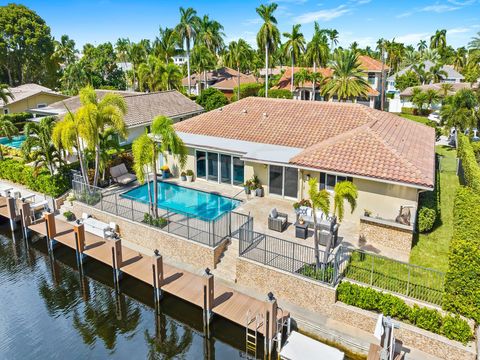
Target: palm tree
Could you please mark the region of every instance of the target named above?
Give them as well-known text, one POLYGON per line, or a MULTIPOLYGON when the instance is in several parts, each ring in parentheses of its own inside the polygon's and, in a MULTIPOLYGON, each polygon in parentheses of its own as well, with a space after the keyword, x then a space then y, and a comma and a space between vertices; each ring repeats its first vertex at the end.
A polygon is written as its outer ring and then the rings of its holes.
POLYGON ((294 80, 294 72, 295 60, 298 59, 305 50, 305 39, 303 35, 300 31, 301 24, 292 25, 292 29, 291 33, 283 33, 283 35, 287 40, 284 45, 284 50, 285 54, 291 56, 291 92, 293 92, 294 80))
POLYGON ((10 90, 10 88, 8 84, 0 84, 0 99, 3 103, 4 105, 8 104, 9 100, 13 100, 14 98, 14 96, 10 90))
POLYGON ((167 65, 170 61, 170 59, 178 53, 177 49, 177 45, 181 42, 179 38, 178 34, 174 29, 166 27, 163 29, 161 26, 159 29, 159 37, 156 37, 154 44, 155 55, 159 57, 163 57, 167 65))
POLYGON ((150 189, 150 180, 148 179, 148 175, 150 171, 151 166, 154 161, 153 156, 153 148, 155 145, 151 137, 147 134, 143 134, 132 142, 132 151, 134 159, 133 169, 135 173, 140 184, 144 184, 147 177, 147 186, 149 197, 149 211, 154 214, 153 207, 152 193, 150 189))
POLYGON ((311 73, 308 69, 304 68, 302 68, 298 71, 297 76, 295 79, 295 84, 296 86, 300 85, 303 89, 304 85, 304 83, 311 80, 311 73))
POLYGON ((190 7, 186 9, 180 6, 180 22, 175 29, 182 42, 185 42, 187 62, 188 93, 190 96, 191 90, 191 81, 190 58, 190 52, 191 40, 195 39, 197 29, 198 19, 196 11, 190 7))
POLYGON ((26 138, 22 145, 22 150, 27 158, 33 159, 35 169, 37 170, 45 166, 53 177, 57 165, 64 163, 58 148, 56 148, 52 142, 52 134, 56 119, 53 117, 44 117, 38 122, 28 122, 25 126, 24 131, 26 138))
POLYGON ((344 217, 344 204, 346 200, 349 203, 352 214, 356 207, 356 201, 358 197, 358 191, 356 186, 350 181, 341 181, 336 184, 334 188, 334 214, 337 218, 339 222, 342 222, 344 217))
POLYGON ((332 65, 333 75, 327 79, 326 85, 323 90, 323 93, 329 96, 336 96, 341 101, 345 101, 349 99, 353 100, 358 97, 366 97, 369 91, 370 86, 364 77, 364 73, 360 67, 357 54, 352 51, 346 50, 337 50, 334 55, 333 63, 332 65))
POLYGON ((425 63, 419 63, 421 64, 416 64, 412 66, 412 69, 417 75, 421 84, 424 85, 430 83, 432 79, 432 74, 429 72, 425 70, 425 63))
POLYGON ((62 85, 63 90, 68 94, 73 96, 78 94, 81 88, 85 87, 89 82, 89 80, 85 63, 80 61, 69 64, 66 68, 63 73, 62 77, 60 81, 62 85))
POLYGON ((171 89, 179 90, 181 87, 182 73, 179 67, 173 63, 169 63, 164 67, 163 76, 163 81, 164 87, 168 90, 173 90, 171 89))
POLYGON ((75 48, 75 43, 73 39, 70 39, 68 35, 62 35, 60 41, 55 41, 54 46, 55 44, 55 50, 54 55, 65 65, 75 62, 75 54, 79 52, 75 48))
POLYGON ((124 64, 125 80, 127 84, 127 66, 128 54, 128 50, 130 46, 130 40, 127 38, 119 38, 116 43, 115 46, 115 50, 117 55, 117 59, 124 64))
POLYGON ((422 56, 422 60, 425 61, 430 61, 434 63, 436 63, 440 61, 441 57, 438 50, 436 49, 427 49, 423 52, 422 56))
MULTIPOLYGON (((204 81, 204 86, 206 89, 208 80, 207 77, 207 71, 214 67, 216 58, 214 54, 204 45, 196 45, 192 51, 192 63, 199 73, 203 73, 204 81)), ((202 91, 202 87, 200 83, 200 92, 202 91)))
POLYGON ((212 53, 217 54, 220 49, 224 47, 224 43, 223 38, 225 35, 223 32, 224 27, 217 21, 210 19, 208 15, 205 15, 197 20, 197 32, 195 40, 195 45, 204 44, 212 53))
POLYGON ((440 81, 448 76, 447 72, 444 69, 443 71, 442 65, 438 64, 436 64, 430 68, 429 73, 431 74, 431 78, 434 84, 435 83, 439 83, 440 81))
MULTIPOLYGON (((7 118, 3 116, 0 116, 0 137, 6 137, 10 140, 11 140, 13 136, 18 134, 18 130, 16 126, 7 118)), ((3 160, 3 156, 2 145, 0 145, 0 160, 3 160)))
POLYGON ((99 134, 103 133, 107 128, 113 128, 121 137, 126 138, 127 132, 124 117, 127 111, 127 106, 123 97, 117 94, 112 93, 108 93, 99 101, 96 93, 93 88, 89 86, 80 91, 80 101, 82 105, 76 112, 76 116, 81 125, 79 128, 80 136, 86 144, 87 149, 95 152, 95 157, 94 178, 93 185, 97 187, 99 174, 101 149, 100 148, 100 138, 99 134))
POLYGON ((319 72, 311 72, 309 75, 309 79, 312 83, 312 99, 310 100, 314 101, 315 99, 316 94, 315 89, 316 89, 316 85, 317 83, 321 92, 321 87, 325 79, 323 75, 319 72))
POLYGON ((140 43, 130 43, 127 50, 128 58, 132 66, 132 73, 133 77, 132 84, 133 89, 135 90, 137 83, 137 77, 136 79, 139 64, 140 64, 144 61, 147 54, 144 46, 140 43))
POLYGON ((453 60, 454 69, 461 72, 465 66, 467 62, 467 57, 468 53, 465 47, 459 47, 455 53, 455 56, 453 60))
POLYGON ((427 94, 419 88, 414 88, 412 92, 412 103, 418 110, 420 114, 423 114, 425 105, 428 103, 427 94))
POLYGON ((431 108, 433 104, 438 103, 439 99, 439 95, 437 91, 433 89, 429 89, 425 91, 427 102, 428 108, 431 108))
POLYGON ((276 25, 277 21, 273 14, 278 6, 276 3, 271 3, 267 5, 263 4, 259 6, 256 10, 257 14, 263 19, 263 23, 257 35, 257 44, 260 49, 265 49, 265 97, 268 97, 268 73, 269 67, 268 63, 269 57, 269 52, 274 52, 277 46, 280 41, 280 34, 278 29, 276 25))
POLYGON ((417 45, 417 50, 421 53, 419 54, 423 54, 424 51, 428 48, 427 41, 425 40, 420 40, 417 45))
POLYGON ((472 38, 473 39, 469 42, 468 46, 470 50, 480 50, 480 30, 478 33, 477 31, 477 36, 472 38))
POLYGON ((319 190, 317 178, 313 177, 309 180, 309 190, 308 194, 312 205, 313 220, 314 234, 314 239, 315 255, 316 265, 317 269, 320 269, 321 265, 319 253, 319 244, 317 226, 317 216, 316 218, 317 209, 321 210, 325 214, 329 214, 330 210, 330 196, 327 190, 319 190))
POLYGON ((165 158, 167 153, 171 153, 174 158, 178 159, 181 168, 183 169, 187 160, 187 149, 181 139, 176 133, 171 119, 165 116, 159 116, 153 119, 150 134, 145 134, 136 139, 134 143, 134 170, 141 183, 145 178, 145 166, 150 162, 153 175, 153 188, 154 186, 153 199, 154 215, 158 219, 158 210, 157 161, 160 154, 165 158))
MULTIPOLYGON (((317 74, 317 65, 321 66, 325 66, 328 60, 329 55, 329 51, 326 37, 324 32, 322 32, 317 21, 314 24, 314 33, 311 41, 308 43, 304 59, 309 63, 313 63, 313 74, 317 74)), ((312 98, 313 101, 315 98, 316 84, 318 75, 314 75, 312 78, 312 92, 314 95, 312 98)))
POLYGON ((225 55, 225 61, 227 66, 237 69, 237 79, 238 77, 237 86, 237 100, 240 100, 240 69, 242 65, 248 61, 251 55, 252 50, 249 44, 243 39, 239 39, 238 41, 233 41, 229 44, 227 53, 225 55))
POLYGON ((115 129, 111 128, 107 128, 104 132, 99 134, 100 152, 100 159, 99 168, 102 175, 102 179, 104 182, 107 166, 109 161, 113 155, 117 153, 121 150, 119 138, 115 129))
POLYGON ((449 83, 442 83, 440 84, 441 92, 444 98, 446 98, 449 92, 453 91, 453 84, 449 83))
POLYGON ((430 49, 436 49, 442 52, 445 48, 447 44, 446 37, 447 30, 445 29, 441 29, 443 30, 437 30, 434 35, 431 36, 430 41, 430 49))
POLYGON ((331 44, 330 49, 331 47, 332 52, 334 51, 334 47, 338 44, 338 36, 339 34, 337 30, 335 29, 329 29, 331 30, 327 30, 327 34, 330 40, 331 44))
POLYGON ((146 63, 139 64, 138 71, 139 86, 141 91, 158 91, 162 89, 162 82, 164 71, 164 64, 153 54, 148 56, 146 63))

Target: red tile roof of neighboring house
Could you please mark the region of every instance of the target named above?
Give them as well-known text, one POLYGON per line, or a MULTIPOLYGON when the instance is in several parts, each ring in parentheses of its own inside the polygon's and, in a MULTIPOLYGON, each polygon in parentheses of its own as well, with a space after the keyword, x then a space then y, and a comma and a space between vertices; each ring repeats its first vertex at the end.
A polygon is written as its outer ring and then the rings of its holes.
MULTIPOLYGON (((236 70, 227 67, 223 67, 212 71, 207 71, 206 74, 207 82, 212 84, 210 86, 214 87, 221 90, 233 90, 237 86, 238 78, 238 74, 236 70)), ((204 82, 205 77, 203 73, 195 73, 191 75, 191 86, 195 86, 198 82, 204 82)), ((258 80, 252 75, 247 75, 240 72, 240 83, 254 83, 258 80)), ((182 78, 182 86, 188 86, 188 77, 182 78)))
POLYGON ((372 109, 359 104, 272 99, 249 97, 216 110, 205 113, 174 125, 176 130, 180 132, 305 149, 289 160, 289 163, 302 167, 348 174, 410 184, 422 187, 433 188, 434 182, 435 132, 433 128, 405 119, 393 114, 372 109))
MULTIPOLYGON (((359 59, 360 64, 360 68, 361 68, 365 71, 377 72, 381 72, 382 68, 382 62, 369 56, 365 55, 359 55, 358 59, 359 59)), ((384 65, 384 70, 388 70, 390 68, 386 65, 384 65)))

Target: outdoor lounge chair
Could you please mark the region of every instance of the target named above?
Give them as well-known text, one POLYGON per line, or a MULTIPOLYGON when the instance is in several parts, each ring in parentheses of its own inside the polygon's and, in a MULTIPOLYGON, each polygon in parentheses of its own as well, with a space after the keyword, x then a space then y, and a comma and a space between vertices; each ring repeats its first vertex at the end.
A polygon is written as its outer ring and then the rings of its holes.
POLYGON ((278 212, 275 207, 269 214, 268 219, 268 228, 275 231, 280 232, 284 232, 282 231, 286 228, 288 221, 288 215, 284 213, 278 212))
POLYGON ((137 178, 134 174, 128 173, 128 171, 124 163, 121 164, 110 168, 110 173, 114 181, 119 184, 124 185, 128 184, 136 180, 137 178))

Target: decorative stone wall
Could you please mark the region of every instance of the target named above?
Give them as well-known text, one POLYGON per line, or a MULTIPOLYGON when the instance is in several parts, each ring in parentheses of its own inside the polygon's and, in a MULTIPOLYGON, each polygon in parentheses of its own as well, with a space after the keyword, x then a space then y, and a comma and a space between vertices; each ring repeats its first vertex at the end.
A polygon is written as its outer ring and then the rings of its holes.
POLYGON ((395 223, 379 219, 362 216, 360 220, 360 239, 364 239, 369 244, 375 246, 379 246, 383 248, 388 248, 400 251, 409 257, 412 245, 413 233, 413 227, 395 223))
POLYGON ((280 270, 261 265, 247 259, 238 257, 237 260, 236 272, 237 282, 240 285, 253 288, 265 294, 271 292, 278 298, 286 301, 314 312, 319 312, 326 315, 330 315, 336 300, 336 292, 335 288, 327 286, 315 281, 288 273, 280 270))
POLYGON ((82 213, 87 213, 99 220, 105 222, 116 222, 120 236, 131 242, 152 250, 158 249, 163 257, 188 264, 203 271, 206 267, 214 269, 218 261, 225 246, 226 240, 214 248, 186 239, 180 237, 140 223, 131 221, 86 205, 75 201, 72 210, 78 219, 82 213))
MULTIPOLYGON (((442 359, 455 360, 476 360, 476 350, 474 344, 467 346, 457 342, 408 324, 398 321, 394 321, 400 324, 400 328, 395 330, 395 337, 402 342, 404 347, 409 348, 414 348, 442 359)), ((373 334, 378 316, 377 314, 338 302, 334 305, 333 318, 338 321, 349 324, 365 331, 373 334)))

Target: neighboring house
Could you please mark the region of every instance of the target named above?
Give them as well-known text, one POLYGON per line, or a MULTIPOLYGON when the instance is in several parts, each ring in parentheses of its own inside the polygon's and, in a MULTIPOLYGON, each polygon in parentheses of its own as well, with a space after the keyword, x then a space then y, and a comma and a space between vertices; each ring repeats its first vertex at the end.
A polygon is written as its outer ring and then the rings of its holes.
POLYGON ((174 64, 179 66, 183 66, 187 61, 186 55, 184 54, 178 54, 180 55, 176 55, 171 58, 172 59, 174 64))
POLYGON ((9 98, 9 102, 5 105, 0 99, 0 114, 17 113, 26 111, 32 108, 43 108, 55 102, 68 98, 68 96, 58 93, 46 87, 35 84, 26 84, 15 87, 9 89, 14 97, 13 100, 9 98))
MULTIPOLYGON (((412 102, 413 89, 418 88, 423 91, 431 90, 435 90, 438 94, 441 99, 444 95, 443 91, 441 87, 442 83, 435 83, 433 84, 429 84, 411 87, 408 88, 401 92, 399 95, 401 107, 409 108, 413 108, 414 106, 412 102)), ((447 95, 454 95, 458 91, 462 89, 472 89, 474 86, 470 83, 460 83, 452 83, 452 90, 448 91, 447 95)), ((436 110, 442 106, 440 102, 432 105, 432 109, 436 110)), ((391 100, 392 101, 398 100, 398 97, 391 100)))
MULTIPOLYGON (((223 67, 216 70, 206 72, 206 74, 202 73, 197 73, 191 74, 191 93, 199 96, 201 89, 212 87, 216 88, 225 94, 229 99, 233 96, 234 88, 238 86, 238 74, 236 70, 227 67, 223 67)), ((252 75, 247 75, 240 72, 240 84, 252 83, 256 83, 259 81, 252 75)), ((186 76, 181 82, 186 91, 188 88, 188 79, 186 76)))
MULTIPOLYGON (((170 117, 175 122, 181 121, 193 116, 200 114, 204 110, 201 106, 175 90, 160 92, 144 93, 123 91, 95 90, 100 100, 105 94, 113 92, 123 96, 126 102, 128 111, 124 118, 128 129, 128 138, 123 140, 122 144, 130 143, 141 134, 145 132, 145 128, 150 126, 154 117, 160 115, 164 115, 170 117)), ((67 100, 55 103, 47 107, 40 109, 30 109, 29 111, 33 113, 37 116, 44 116, 55 115, 62 116, 67 112, 66 107, 74 113, 81 105, 78 95, 67 100)))
MULTIPOLYGON (((366 98, 358 98, 355 102, 374 108, 380 108, 381 79, 382 69, 382 62, 365 55, 360 55, 358 58, 360 66, 364 73, 365 80, 367 80, 371 87, 366 98)), ((293 95, 294 99, 303 100, 312 100, 313 97, 316 100, 323 100, 323 96, 321 96, 321 90, 319 85, 316 86, 315 93, 313 93, 312 84, 311 82, 306 82, 303 84, 293 85, 293 95)), ((292 86, 291 87, 292 72, 291 67, 285 67, 285 71, 278 84, 275 88, 291 90, 292 86)), ((317 72, 319 72, 325 77, 331 76, 333 73, 332 69, 328 68, 317 68, 317 72)), ((297 73, 302 67, 294 67, 294 73, 297 73)), ((331 101, 337 101, 336 97, 329 99, 331 101)), ((384 72, 388 70, 388 66, 384 66, 384 72)), ((313 71, 313 68, 308 68, 309 71, 313 71)))
MULTIPOLYGON (((447 76, 440 81, 454 84, 456 83, 460 83, 464 81, 464 76, 458 72, 450 65, 443 65, 441 69, 447 73, 447 76)), ((414 66, 410 65, 387 78, 387 85, 386 87, 387 93, 399 93, 400 91, 395 87, 396 83, 396 77, 402 75, 409 70, 413 70, 414 66)), ((428 60, 418 65, 424 64, 424 69, 427 73, 436 64, 428 60)))
MULTIPOLYGON (((317 177, 320 188, 332 192, 336 183, 348 179, 357 186, 359 194, 356 208, 352 215, 346 210, 346 218, 358 227, 366 208, 376 217, 392 222, 398 216, 401 207, 411 207, 413 216, 416 212, 419 192, 434 189, 435 130, 430 127, 358 104, 346 103, 294 101, 283 99, 270 99, 255 97, 249 97, 223 107, 200 115, 175 125, 175 129, 188 148, 188 159, 186 169, 192 169, 197 180, 241 187, 244 182, 256 175, 263 185, 267 197, 289 199, 293 201, 308 197, 308 182, 311 177, 317 177)), ((171 168, 179 169, 174 159, 169 157, 167 161, 171 168)))

